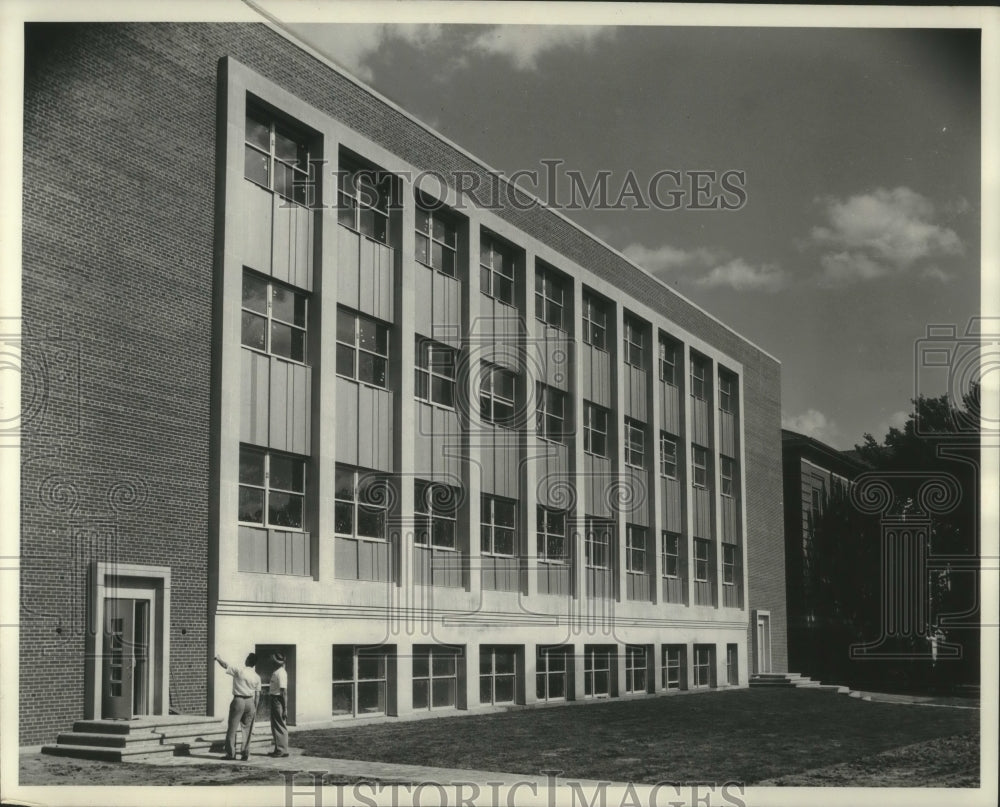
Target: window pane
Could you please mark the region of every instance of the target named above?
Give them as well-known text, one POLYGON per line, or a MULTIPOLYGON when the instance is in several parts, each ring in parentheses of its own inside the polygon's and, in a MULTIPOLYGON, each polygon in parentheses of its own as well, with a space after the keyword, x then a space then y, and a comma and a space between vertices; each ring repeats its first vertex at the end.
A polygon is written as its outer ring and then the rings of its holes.
POLYGON ((495 681, 495 703, 510 703, 514 701, 514 689, 515 679, 513 675, 497 675, 495 681))
POLYGON ((256 112, 248 112, 246 118, 246 140, 256 145, 265 150, 270 150, 270 124, 258 118, 256 112))
POLYGON ((279 455, 272 455, 270 465, 270 488, 302 492, 304 488, 304 462, 279 455))
POLYGON ((294 172, 291 167, 281 162, 275 161, 274 166, 274 190, 282 196, 287 198, 291 198, 293 194, 294 176, 294 172))
POLYGON ((514 530, 501 529, 499 527, 494 530, 494 551, 499 554, 510 555, 514 554, 514 530))
POLYGON ((428 692, 429 684, 427 680, 413 680, 413 704, 414 708, 428 708, 429 704, 428 699, 428 692))
POLYGON ((292 358, 293 343, 292 328, 279 322, 272 322, 271 337, 271 354, 287 358, 292 358))
POLYGON ((298 162, 300 146, 295 140, 284 133, 277 131, 275 133, 275 153, 278 158, 294 164, 298 162))
POLYGON ((484 675, 480 677, 480 703, 487 704, 492 702, 492 676, 484 675))
POLYGON ((548 536, 547 541, 546 553, 547 557, 555 559, 566 558, 565 545, 565 539, 561 536, 548 536))
POLYGON ((414 655, 412 662, 413 668, 413 675, 415 678, 426 677, 429 675, 429 655, 425 652, 421 653, 419 652, 414 655))
POLYGON ((359 506, 358 511, 358 524, 357 533, 359 536, 376 538, 385 538, 385 511, 381 509, 369 508, 363 506, 359 506))
POLYGON ((386 368, 387 364, 385 359, 365 352, 359 352, 358 376, 359 380, 375 385, 383 387, 386 385, 386 368))
POLYGON ((384 679, 386 676, 386 658, 385 653, 369 654, 362 651, 358 657, 358 679, 384 679))
POLYGON ((415 224, 416 230, 420 233, 430 233, 431 229, 431 216, 429 212, 423 208, 417 207, 415 213, 415 224))
POLYGON ((433 544, 438 547, 454 549, 455 545, 455 523, 446 519, 435 518, 433 521, 433 544))
POLYGON ((271 492, 268 503, 268 513, 269 523, 273 526, 279 526, 301 528, 302 524, 302 496, 271 492))
POLYGON ((449 407, 454 405, 454 382, 434 377, 432 383, 432 401, 449 407))
POLYGON ((266 155, 248 146, 245 149, 245 177, 250 180, 259 184, 265 187, 269 187, 269 172, 270 158, 266 155))
POLYGON ((349 683, 333 685, 333 700, 332 713, 335 715, 353 715, 353 684, 349 683))
POLYGON ((267 311, 267 281, 248 272, 244 272, 242 286, 242 307, 264 315, 267 311))
POLYGON ((241 449, 239 456, 239 483, 263 486, 264 482, 264 457, 263 453, 246 449, 241 449))
POLYGON ((333 681, 349 681, 353 680, 353 648, 348 646, 334 647, 333 652, 333 681))
POLYGON ((515 669, 515 653, 513 650, 499 649, 495 653, 495 671, 498 673, 513 674, 515 669))
POLYGON ((417 261, 424 264, 428 264, 429 254, 429 242, 427 238, 419 233, 417 232, 415 242, 415 257, 417 261))
POLYGON ((432 668, 434 676, 446 676, 455 675, 456 671, 456 655, 448 651, 443 651, 439 652, 435 652, 432 659, 432 668))
POLYGON ((339 502, 335 506, 335 532, 338 534, 349 535, 353 535, 353 505, 349 503, 339 502))
POLYGON ((492 530, 490 526, 486 524, 482 524, 480 533, 481 537, 481 551, 487 553, 492 551, 491 543, 492 539, 492 530))
POLYGON ((354 316, 343 311, 337 311, 337 341, 353 346, 355 343, 355 320, 354 316))
POLYGON ((264 351, 266 348, 266 318, 246 311, 242 311, 242 319, 241 340, 242 344, 252 348, 264 351))
POLYGON ((515 516, 516 510, 516 506, 513 502, 498 500, 494 500, 494 523, 501 527, 513 528, 517 525, 515 516))
POLYGON ((505 303, 513 305, 513 281, 498 275, 494 275, 494 287, 493 292, 495 297, 505 303))
POLYGON ((443 706, 454 706, 456 702, 456 681, 451 678, 433 681, 433 701, 432 705, 436 707, 443 706))
POLYGON ((340 205, 338 213, 338 223, 352 229, 356 229, 356 204, 354 200, 341 194, 340 199, 340 205))
POLYGON ((383 713, 386 711, 385 704, 385 682, 360 682, 358 685, 358 714, 368 714, 383 713))
POLYGON ((240 486, 239 491, 238 520, 244 522, 249 522, 263 524, 263 510, 264 494, 263 490, 240 486))
POLYGON ((285 322, 293 324, 299 327, 305 327, 305 319, 306 305, 304 296, 296 293, 291 290, 275 284, 272 288, 272 315, 285 322))
POLYGON ((548 685, 549 691, 548 695, 550 699, 565 697, 565 675, 560 673, 548 676, 548 685))

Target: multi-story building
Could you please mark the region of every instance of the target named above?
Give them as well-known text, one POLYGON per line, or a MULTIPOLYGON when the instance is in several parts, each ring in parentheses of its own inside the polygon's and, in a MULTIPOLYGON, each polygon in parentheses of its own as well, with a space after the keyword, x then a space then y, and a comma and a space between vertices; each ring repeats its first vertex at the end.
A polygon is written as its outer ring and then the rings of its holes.
POLYGON ((322 58, 266 25, 157 25, 28 26, 26 46, 23 309, 25 375, 21 547, 21 743, 45 741, 75 718, 182 712, 222 715, 229 699, 226 677, 210 660, 280 650, 288 659, 293 721, 306 722, 745 685, 751 672, 786 669, 778 361, 556 212, 526 199, 487 167, 322 58), (478 182, 479 195, 456 193, 457 172, 478 182))

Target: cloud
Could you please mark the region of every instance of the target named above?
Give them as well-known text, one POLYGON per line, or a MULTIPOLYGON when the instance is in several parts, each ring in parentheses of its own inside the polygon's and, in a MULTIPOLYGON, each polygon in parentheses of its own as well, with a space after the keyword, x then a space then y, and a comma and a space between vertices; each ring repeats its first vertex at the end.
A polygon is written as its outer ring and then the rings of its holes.
POLYGON ((893 413, 886 419, 880 422, 872 433, 874 437, 881 440, 888 434, 890 427, 902 430, 911 415, 911 411, 900 410, 893 413))
POLYGON ((436 44, 444 34, 441 24, 352 24, 316 25, 297 27, 296 34, 335 62, 363 80, 371 82, 373 75, 369 62, 371 57, 385 46, 400 42, 405 42, 420 48, 436 44))
POLYGON ((703 267, 710 265, 720 259, 721 253, 717 250, 702 247, 688 250, 665 245, 652 249, 637 243, 632 243, 623 250, 623 254, 631 260, 649 271, 660 276, 667 274, 674 270, 696 266, 703 267))
POLYGON ((924 196, 908 188, 900 186, 890 190, 879 188, 870 193, 855 195, 844 200, 828 197, 817 200, 824 208, 826 225, 814 227, 810 234, 810 241, 829 250, 819 258, 823 271, 821 282, 825 285, 835 285, 872 280, 909 271, 942 281, 950 280, 952 276, 940 267, 923 267, 928 259, 956 256, 964 253, 964 246, 955 231, 935 222, 936 214, 933 204, 924 196))
POLYGON ((782 415, 782 427, 808 436, 831 445, 841 437, 838 427, 821 412, 815 409, 810 408, 805 413, 794 416, 782 415))
POLYGON ((477 36, 471 43, 471 50, 486 54, 497 54, 508 58, 514 67, 520 70, 536 70, 539 56, 551 50, 571 48, 577 49, 593 47, 599 39, 614 35, 614 29, 598 26, 506 25, 493 27, 477 36))
POLYGON ((706 288, 730 288, 737 291, 752 291, 775 292, 785 288, 788 282, 787 274, 775 264, 751 265, 741 258, 735 258, 727 263, 715 267, 706 275, 693 281, 697 285, 706 288))

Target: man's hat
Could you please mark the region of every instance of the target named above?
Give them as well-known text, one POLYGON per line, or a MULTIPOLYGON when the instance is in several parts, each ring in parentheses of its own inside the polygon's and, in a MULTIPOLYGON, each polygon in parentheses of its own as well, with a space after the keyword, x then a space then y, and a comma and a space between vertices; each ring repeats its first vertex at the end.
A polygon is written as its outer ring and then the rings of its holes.
POLYGON ((280 664, 285 664, 285 658, 283 654, 279 652, 272 654, 272 660, 280 664))

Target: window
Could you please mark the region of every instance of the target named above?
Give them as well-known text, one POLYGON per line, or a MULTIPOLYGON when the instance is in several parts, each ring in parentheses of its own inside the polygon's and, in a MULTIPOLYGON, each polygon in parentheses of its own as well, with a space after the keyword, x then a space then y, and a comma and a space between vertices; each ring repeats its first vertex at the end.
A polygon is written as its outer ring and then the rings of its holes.
POLYGON ((460 492, 458 488, 414 479, 415 544, 445 549, 455 549, 458 504, 460 500, 460 492))
POLYGON ((360 716, 386 713, 386 696, 388 651, 384 648, 370 648, 346 645, 333 645, 332 715, 337 716, 360 716))
POLYGON ((694 685, 697 687, 706 687, 711 686, 714 678, 713 672, 714 660, 714 647, 706 645, 696 645, 694 649, 695 654, 694 673, 694 685))
POLYGON ((540 561, 563 563, 567 562, 568 558, 566 535, 567 512, 553 509, 538 505, 537 510, 537 556, 540 561))
POLYGON ((721 456, 721 465, 720 469, 721 477, 721 492, 723 496, 734 497, 736 475, 735 468, 735 460, 729 457, 721 456))
POLYGON ((727 683, 730 685, 738 685, 739 681, 738 666, 738 645, 734 644, 728 644, 726 653, 727 669, 727 683))
POLYGON ((706 364, 704 360, 698 357, 692 356, 690 365, 691 383, 691 395, 698 399, 707 400, 706 374, 706 364))
POLYGON ((514 428, 515 402, 515 388, 516 376, 514 372, 494 365, 483 363, 481 372, 480 391, 480 413, 482 421, 508 428, 514 428))
POLYGON ((415 371, 415 398, 451 408, 454 408, 455 379, 456 375, 457 351, 450 347, 418 336, 416 340, 415 371))
POLYGON ((663 649, 663 688, 667 690, 680 690, 683 685, 685 668, 684 651, 684 645, 666 645, 663 649))
POLYGON ((244 269, 242 285, 242 311, 241 340, 243 345, 266 353, 304 363, 306 355, 307 295, 244 269))
POLYGON ((480 650, 480 703, 491 704, 513 703, 515 699, 516 675, 516 650, 511 647, 496 647, 482 646, 480 650))
POLYGON ((607 350, 607 306, 593 295, 588 293, 584 293, 582 303, 583 311, 582 315, 583 331, 582 338, 585 343, 601 350, 607 350))
POLYGON ((645 424, 627 417, 624 425, 625 435, 625 464, 640 469, 644 467, 644 448, 645 424))
POLYGON ((673 532, 663 531, 662 536, 663 574, 666 577, 676 578, 680 576, 680 534, 673 532))
POLYGON ((388 343, 388 327, 372 318, 338 307, 337 312, 337 346, 336 369, 337 374, 347 378, 383 388, 387 387, 388 343))
POLYGON ((335 535, 373 540, 386 540, 387 506, 390 496, 387 477, 374 472, 339 464, 335 465, 335 535))
POLYGON ((303 522, 303 506, 305 490, 305 461, 290 456, 268 452, 241 446, 239 457, 239 491, 238 522, 273 527, 301 529, 303 522))
POLYGON ((313 203, 311 196, 313 167, 310 163, 308 150, 304 137, 260 110, 248 106, 246 118, 245 161, 245 178, 288 199, 304 205, 313 203))
POLYGON ((628 572, 641 573, 646 573, 646 529, 629 523, 626 527, 626 567, 628 572))
POLYGON ((586 401, 583 406, 584 422, 584 450, 588 453, 602 457, 608 457, 608 410, 586 401))
POLYGON ((412 701, 414 709, 429 709, 445 707, 455 707, 457 703, 457 690, 459 649, 441 646, 424 646, 416 645, 413 649, 413 696, 412 701))
POLYGON ((515 259, 513 250, 483 231, 480 242, 480 277, 482 293, 508 305, 514 306, 515 259))
POLYGON ((615 654, 611 648, 596 646, 585 646, 584 672, 585 680, 585 697, 606 697, 610 695, 611 687, 611 675, 613 658, 615 654))
POLYGON ((537 435, 544 439, 563 443, 567 434, 565 420, 566 394, 553 387, 538 383, 537 387, 536 422, 537 435))
POLYGON ((677 479, 677 474, 678 459, 677 452, 677 439, 668 433, 661 431, 660 436, 660 475, 668 478, 677 479))
POLYGON ((626 316, 623 320, 623 356, 626 363, 637 368, 644 369, 644 329, 642 323, 635 318, 626 316))
POLYGON ((611 553, 613 530, 612 522, 587 516, 586 522, 585 545, 585 561, 588 568, 611 569, 611 553))
POLYGON ((661 336, 659 340, 659 373, 660 381, 675 386, 677 385, 676 366, 676 361, 678 350, 678 345, 672 341, 668 340, 661 336))
POLYGON ((645 693, 647 689, 647 653, 645 647, 640 646, 626 645, 626 684, 625 689, 627 693, 645 693))
POLYGON ((565 330, 565 283, 554 271, 538 264, 535 275, 535 300, 536 318, 553 327, 560 330, 565 330))
POLYGON ((453 220, 434 203, 426 199, 418 199, 416 211, 416 260, 448 276, 455 277, 457 268, 457 228, 453 220))
POLYGON ((710 544, 708 540, 700 539, 695 539, 693 543, 694 553, 694 572, 695 580, 699 582, 708 582, 710 579, 710 544))
POLYGON ((723 561, 722 572, 724 585, 733 586, 737 585, 738 563, 739 559, 738 554, 739 551, 737 546, 732 544, 723 544, 723 561))
POLYGON ((510 557, 516 554, 515 534, 516 530, 516 502, 484 494, 481 497, 481 551, 485 554, 506 556, 510 557))
POLYGON ((736 410, 735 405, 735 380, 729 373, 719 372, 719 407, 721 411, 729 413, 735 414, 736 410))
POLYGON ((380 169, 364 168, 345 163, 340 170, 338 188, 339 199, 338 222, 344 226, 382 243, 388 243, 389 205, 392 194, 394 177, 380 169))
POLYGON ((547 647, 539 646, 537 650, 536 669, 536 694, 539 701, 563 700, 567 697, 568 685, 568 671, 572 657, 571 649, 564 647, 547 647))
POLYGON ((708 488, 708 454, 706 448, 696 445, 692 445, 692 460, 693 482, 694 486, 698 488, 708 488))

